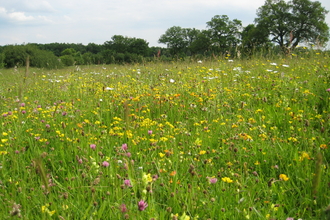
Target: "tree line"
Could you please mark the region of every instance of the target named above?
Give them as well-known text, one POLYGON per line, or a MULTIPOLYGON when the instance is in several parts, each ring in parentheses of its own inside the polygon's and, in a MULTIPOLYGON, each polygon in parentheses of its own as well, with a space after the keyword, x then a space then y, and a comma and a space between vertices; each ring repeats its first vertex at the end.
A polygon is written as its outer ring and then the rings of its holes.
POLYGON ((224 56, 249 57, 258 52, 276 51, 283 54, 287 54, 295 50, 299 44, 323 46, 329 41, 329 27, 325 21, 325 17, 328 12, 318 1, 302 0, 292 0, 287 2, 283 0, 266 0, 263 6, 258 8, 254 24, 250 24, 245 27, 242 26, 242 21, 235 19, 231 20, 227 15, 217 15, 207 22, 205 31, 194 28, 183 28, 179 26, 174 26, 167 29, 165 33, 160 36, 158 42, 166 45, 166 48, 158 47, 149 47, 149 43, 143 39, 115 35, 108 41, 101 45, 93 43, 87 45, 79 44, 56 43, 44 44, 8 45, 0 47, 0 67, 11 67, 25 65, 26 57, 29 56, 31 66, 39 67, 58 68, 65 66, 78 65, 144 62, 156 58, 160 60, 170 60, 174 58, 217 56, 224 56))
POLYGON ((158 47, 149 47, 147 42, 145 40, 138 38, 125 37, 120 35, 114 35, 109 42, 108 40, 103 44, 88 43, 87 45, 70 43, 55 43, 43 44, 31 43, 20 45, 8 45, 0 47, 0 67, 11 68, 17 66, 24 66, 26 61, 27 56, 29 56, 31 66, 42 68, 60 68, 65 66, 80 65, 102 64, 121 63, 143 62, 146 59, 150 59, 158 54, 159 51, 164 48, 158 47))
POLYGON ((283 0, 266 0, 264 5, 257 10, 257 16, 254 23, 243 27, 241 21, 237 19, 230 20, 227 15, 217 15, 207 22, 207 29, 203 30, 199 30, 194 28, 182 28, 178 26, 174 26, 170 28, 160 37, 159 42, 167 45, 172 55, 178 55, 189 54, 193 55, 200 54, 234 54, 237 56, 243 55, 248 56, 258 51, 268 49, 278 50, 283 53, 289 53, 294 50, 300 43, 306 46, 313 45, 323 47, 329 39, 329 27, 325 21, 325 17, 328 12, 318 1, 302 0, 292 0, 287 2, 283 0))

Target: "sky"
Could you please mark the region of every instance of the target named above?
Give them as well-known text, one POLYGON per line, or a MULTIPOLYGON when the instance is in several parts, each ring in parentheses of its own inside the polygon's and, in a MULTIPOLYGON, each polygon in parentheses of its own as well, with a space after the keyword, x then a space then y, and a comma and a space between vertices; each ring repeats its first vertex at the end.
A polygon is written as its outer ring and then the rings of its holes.
MULTIPOLYGON (((61 43, 81 43, 85 45, 89 43, 103 44, 105 42, 111 40, 112 35, 122 35, 128 37, 142 38, 148 42, 150 46, 160 46, 165 47, 166 45, 157 43, 160 36, 165 33, 167 29, 173 26, 179 26, 183 28, 194 28, 202 30, 207 28, 206 22, 210 21, 215 15, 227 15, 230 20, 237 19, 242 21, 243 27, 253 23, 256 16, 256 10, 265 3, 265 0, 254 0, 252 1, 242 0, 131 0, 0 0, 0 45, 31 43, 39 43, 43 44, 56 42, 61 43)), ((319 0, 324 8, 330 11, 330 0, 319 0)), ((330 27, 330 13, 326 16, 326 21, 330 27)))

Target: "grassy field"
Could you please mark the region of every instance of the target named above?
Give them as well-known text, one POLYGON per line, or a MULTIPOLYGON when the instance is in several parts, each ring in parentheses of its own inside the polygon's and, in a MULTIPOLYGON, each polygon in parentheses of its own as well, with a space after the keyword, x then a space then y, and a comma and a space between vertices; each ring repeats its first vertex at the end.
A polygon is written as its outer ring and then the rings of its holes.
POLYGON ((83 66, 57 70, 28 69, 23 68, 0 70, 0 202, 0 215, 2 219, 175 219, 183 220, 196 219, 330 219, 330 176, 329 172, 330 152, 330 106, 330 86, 329 57, 321 53, 313 53, 309 58, 297 56, 274 60, 258 59, 240 61, 224 59, 208 61, 161 63, 156 62, 138 65, 83 66))

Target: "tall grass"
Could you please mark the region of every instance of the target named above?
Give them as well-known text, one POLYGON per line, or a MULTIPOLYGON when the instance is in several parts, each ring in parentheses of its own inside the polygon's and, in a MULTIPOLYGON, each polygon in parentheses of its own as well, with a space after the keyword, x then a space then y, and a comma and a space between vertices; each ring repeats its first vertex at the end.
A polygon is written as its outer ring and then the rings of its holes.
POLYGON ((1 92, 0 163, 1 215, 5 219, 13 218, 32 219, 291 219, 326 219, 327 209, 330 202, 329 185, 329 111, 329 56, 314 53, 307 56, 300 55, 279 59, 256 58, 248 60, 225 59, 196 62, 149 63, 141 65, 84 66, 59 70, 29 69, 28 77, 22 77, 24 70, 0 70, 1 92))

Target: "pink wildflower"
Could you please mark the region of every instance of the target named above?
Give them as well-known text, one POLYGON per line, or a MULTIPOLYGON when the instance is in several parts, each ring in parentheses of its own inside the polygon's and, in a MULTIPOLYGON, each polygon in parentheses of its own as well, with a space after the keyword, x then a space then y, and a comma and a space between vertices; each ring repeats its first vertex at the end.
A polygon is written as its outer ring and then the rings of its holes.
POLYGON ((218 180, 217 178, 212 177, 208 177, 210 185, 211 184, 215 184, 218 180))
POLYGON ((110 165, 109 162, 105 161, 102 163, 102 166, 107 167, 110 165))
POLYGON ((125 179, 124 182, 125 185, 129 187, 132 187, 131 183, 129 179, 125 179))
POLYGON ((120 207, 121 212, 124 213, 128 211, 128 210, 125 204, 122 204, 120 207))
POLYGON ((96 144, 90 144, 90 148, 94 150, 95 150, 96 146, 96 144))
POLYGON ((127 144, 125 143, 121 145, 123 146, 120 148, 124 151, 126 151, 128 148, 127 144))
POLYGON ((144 211, 148 206, 147 202, 143 201, 145 200, 140 200, 138 203, 138 208, 140 211, 144 211))

